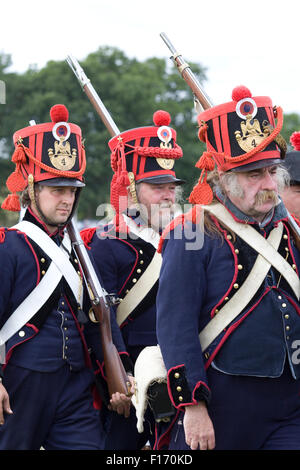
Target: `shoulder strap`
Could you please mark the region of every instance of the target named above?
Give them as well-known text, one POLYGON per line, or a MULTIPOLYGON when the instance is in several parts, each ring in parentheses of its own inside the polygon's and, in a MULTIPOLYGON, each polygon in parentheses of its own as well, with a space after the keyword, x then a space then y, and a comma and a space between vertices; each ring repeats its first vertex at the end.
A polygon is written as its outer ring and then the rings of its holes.
POLYGON ((59 271, 54 263, 52 261, 45 275, 40 282, 11 315, 0 331, 0 346, 4 344, 10 338, 32 318, 47 301, 52 293, 56 288, 62 277, 62 275, 59 271))
POLYGON ((129 217, 124 214, 123 215, 124 219, 131 232, 133 233, 146 242, 152 244, 157 250, 159 244, 160 236, 153 228, 149 227, 138 227, 136 223, 129 217))
POLYGON ((138 281, 134 286, 129 292, 119 305, 116 312, 118 325, 121 325, 129 315, 140 303, 158 280, 162 261, 161 255, 156 251, 150 263, 145 271, 138 281))
POLYGON ((32 318, 47 301, 57 286, 63 275, 71 288, 76 299, 82 301, 80 288, 81 282, 65 251, 71 252, 71 241, 66 233, 61 247, 58 247, 48 235, 33 224, 27 221, 23 221, 12 227, 23 232, 38 244, 52 260, 49 268, 39 283, 10 316, 0 331, 0 347, 32 318))
MULTIPOLYGON (((117 318, 117 322, 120 326, 130 314, 143 300, 159 278, 159 276, 162 260, 161 255, 156 251, 148 267, 138 281, 125 297, 119 305, 116 312, 117 318)), ((134 221, 129 217, 123 214, 124 219, 131 232, 133 233, 146 242, 151 244, 157 249, 160 238, 159 234, 150 227, 138 227, 134 221)))
MULTIPOLYGON (((234 320, 247 305, 259 288, 266 276, 272 264, 259 254, 255 262, 251 271, 244 282, 233 296, 225 305, 212 319, 200 333, 199 336, 202 349, 204 351, 223 330, 234 320)), ((272 230, 268 238, 268 243, 270 243, 276 250, 279 246, 283 231, 283 225, 281 222, 277 227, 272 230)))
MULTIPOLYGON (((71 288, 76 299, 78 299, 80 286, 78 274, 69 260, 67 253, 56 244, 45 232, 35 225, 27 221, 22 221, 14 227, 23 232, 37 244, 50 257, 66 280, 71 288)), ((67 233, 65 231, 62 247, 65 247, 70 254, 71 251, 71 243, 67 233)))
POLYGON ((208 206, 202 206, 204 210, 211 213, 232 230, 250 246, 268 261, 284 277, 291 287, 297 298, 299 301, 300 293, 300 280, 296 273, 289 264, 267 240, 250 225, 236 222, 231 215, 221 203, 215 203, 208 206))

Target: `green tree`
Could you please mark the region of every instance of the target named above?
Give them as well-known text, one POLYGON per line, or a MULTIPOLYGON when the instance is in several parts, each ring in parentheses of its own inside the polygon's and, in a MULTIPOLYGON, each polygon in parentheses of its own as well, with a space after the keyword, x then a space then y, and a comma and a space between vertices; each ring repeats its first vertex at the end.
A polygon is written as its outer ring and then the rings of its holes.
MULTIPOLYGON (((14 170, 14 166, 10 161, 14 148, 12 138, 14 132, 28 125, 31 119, 39 123, 50 121, 49 110, 55 103, 64 103, 68 107, 70 120, 81 127, 87 155, 86 185, 81 196, 78 211, 78 219, 95 219, 97 206, 109 201, 110 183, 112 176, 108 143, 111 137, 65 61, 50 61, 40 70, 34 67, 21 74, 8 72, 13 59, 8 55, 0 53, 0 80, 4 80, 6 87, 6 105, 0 105, 0 203, 7 194, 5 182, 9 174, 14 170)), ((127 57, 120 49, 103 46, 80 62, 83 68, 115 122, 120 131, 141 126, 153 125, 152 116, 157 109, 167 110, 172 118, 171 125, 177 130, 177 142, 183 149, 184 156, 176 165, 176 174, 187 182, 184 188, 184 198, 188 196, 200 173, 195 164, 204 149, 197 136, 197 127, 196 113, 193 108, 192 92, 169 59, 152 58, 142 61, 127 57)), ((300 116, 296 114, 286 114, 282 133, 288 142, 293 131, 300 130, 300 116)), ((0 210, 0 225, 9 225, 18 218, 18 214, 10 214, 6 211, 0 210)), ((191 64, 191 68, 201 83, 205 80, 205 69, 199 64, 191 64)))
MULTIPOLYGON (((50 61, 43 69, 30 68, 24 74, 7 73, 6 69, 11 63, 9 57, 4 56, 0 62, 0 79, 5 80, 7 92, 7 105, 0 107, 1 144, 0 149, 0 199, 5 193, 5 180, 14 167, 9 161, 13 151, 12 135, 18 129, 27 126, 32 118, 37 123, 49 121, 49 110, 52 105, 58 103, 65 103, 69 110, 70 120, 81 127, 85 143, 87 157, 86 186, 80 199, 78 210, 78 219, 95 218, 97 205, 109 201, 110 182, 112 175, 108 142, 111 137, 107 130, 79 85, 75 76, 65 61, 50 61)), ((199 150, 199 144, 196 133, 196 121, 192 106, 192 93, 174 68, 166 60, 153 58, 140 62, 135 59, 130 59, 121 51, 115 48, 103 47, 87 56, 81 64, 118 127, 120 131, 152 124, 152 115, 158 109, 166 109, 172 116, 172 125, 177 129, 178 141, 186 154, 183 162, 178 162, 177 174, 190 181, 190 172, 194 172, 196 179, 198 171, 194 167, 199 150)), ((198 65, 193 64, 193 69, 201 81, 205 78, 203 69, 198 65)), ((5 224, 7 220, 6 211, 0 211, 0 224, 5 224)))
POLYGON ((292 151, 292 147, 290 143, 290 137, 294 131, 300 131, 300 115, 299 115, 295 113, 289 113, 291 114, 286 114, 284 117, 284 122, 282 131, 282 135, 286 141, 288 145, 288 149, 292 151))

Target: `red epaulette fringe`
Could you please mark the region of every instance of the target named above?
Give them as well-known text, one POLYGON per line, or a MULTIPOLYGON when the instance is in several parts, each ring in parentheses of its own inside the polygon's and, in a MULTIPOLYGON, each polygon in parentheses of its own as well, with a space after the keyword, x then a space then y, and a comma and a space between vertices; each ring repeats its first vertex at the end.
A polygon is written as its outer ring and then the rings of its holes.
POLYGON ((0 243, 4 243, 5 239, 5 229, 6 228, 2 227, 0 229, 0 243))
POLYGON ((86 248, 90 249, 89 244, 90 244, 95 232, 96 232, 96 227, 92 227, 94 228, 87 228, 80 231, 80 234, 86 248))

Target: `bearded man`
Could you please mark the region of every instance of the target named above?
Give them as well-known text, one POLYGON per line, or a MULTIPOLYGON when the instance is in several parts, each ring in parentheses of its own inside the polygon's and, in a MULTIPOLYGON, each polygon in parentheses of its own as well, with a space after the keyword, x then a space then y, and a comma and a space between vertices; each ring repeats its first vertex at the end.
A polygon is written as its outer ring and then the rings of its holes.
POLYGON ((299 390, 300 369, 299 352, 300 325, 299 280, 300 259, 299 246, 299 228, 289 215, 279 195, 288 181, 287 172, 280 167, 286 152, 286 145, 279 133, 283 122, 281 108, 273 108, 270 97, 253 97, 247 87, 238 87, 233 90, 232 101, 209 109, 198 116, 200 139, 206 143, 207 150, 196 165, 202 173, 190 196, 190 202, 195 204, 192 210, 176 219, 162 236, 160 248, 163 258, 157 302, 157 335, 163 359, 166 366, 169 394, 178 415, 160 437, 156 449, 181 449, 253 450, 264 449, 300 449, 300 413, 299 390), (202 234, 202 245, 193 250, 191 233, 197 241, 202 234))
MULTIPOLYGON (((127 372, 131 366, 132 374, 137 359, 146 346, 157 345, 156 330, 156 298, 161 260, 161 256, 156 252, 162 230, 175 216, 179 209, 180 185, 184 182, 176 177, 174 169, 175 161, 182 157, 182 150, 176 142, 176 131, 169 126, 171 119, 169 113, 160 110, 153 114, 154 125, 128 130, 113 138, 109 143, 111 151, 111 163, 114 173, 111 185, 111 201, 116 213, 114 220, 108 225, 82 231, 82 237, 90 249, 102 278, 106 291, 117 295, 122 300, 115 314, 124 340, 123 361, 127 372)), ((136 411, 132 405, 130 417, 125 418, 120 408, 120 415, 110 409, 111 405, 102 409, 102 415, 107 432, 105 448, 111 450, 139 450, 148 442, 153 446, 155 438, 155 418, 149 407, 145 413, 144 424, 137 429, 136 411)), ((101 366, 97 360, 98 338, 93 342, 92 330, 87 342, 94 343, 93 349, 95 356, 95 368, 98 377, 104 375, 101 366)), ((169 399, 166 407, 173 413, 169 399)), ((139 394, 139 403, 143 399, 139 394)), ((143 370, 149 369, 146 365, 143 370)))

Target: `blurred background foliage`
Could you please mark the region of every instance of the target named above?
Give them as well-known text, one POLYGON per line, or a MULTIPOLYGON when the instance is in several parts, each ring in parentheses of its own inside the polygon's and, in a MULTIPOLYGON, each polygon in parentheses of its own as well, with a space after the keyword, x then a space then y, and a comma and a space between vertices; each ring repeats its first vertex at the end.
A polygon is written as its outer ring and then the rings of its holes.
MULTIPOLYGON (((61 103, 65 104, 69 111, 69 121, 75 123, 81 127, 87 155, 86 187, 82 193, 78 209, 78 220, 95 220, 97 207, 101 204, 109 202, 110 184, 112 174, 108 144, 110 136, 78 82, 66 61, 49 61, 42 70, 31 66, 25 73, 10 73, 12 58, 3 52, 0 56, 0 80, 4 81, 6 90, 6 103, 0 105, 0 204, 7 194, 6 179, 15 167, 10 161, 13 150, 12 136, 15 131, 29 125, 29 121, 33 119, 37 124, 50 121, 49 110, 54 104, 61 103)), ((194 109, 192 92, 170 60, 151 58, 141 62, 135 59, 130 59, 119 49, 108 47, 102 47, 91 53, 80 63, 120 131, 153 124, 152 117, 154 112, 159 109, 167 110, 172 117, 171 125, 177 132, 177 142, 183 149, 184 156, 176 165, 176 175, 188 181, 183 192, 186 199, 199 176, 199 170, 194 166, 205 147, 198 141, 196 113, 194 109)), ((292 132, 300 130, 300 115, 286 113, 283 134, 288 142, 292 132)), ((0 209, 0 225, 10 226, 18 219, 18 215, 0 209)), ((205 69, 202 65, 191 63, 191 68, 205 89, 205 69)))

